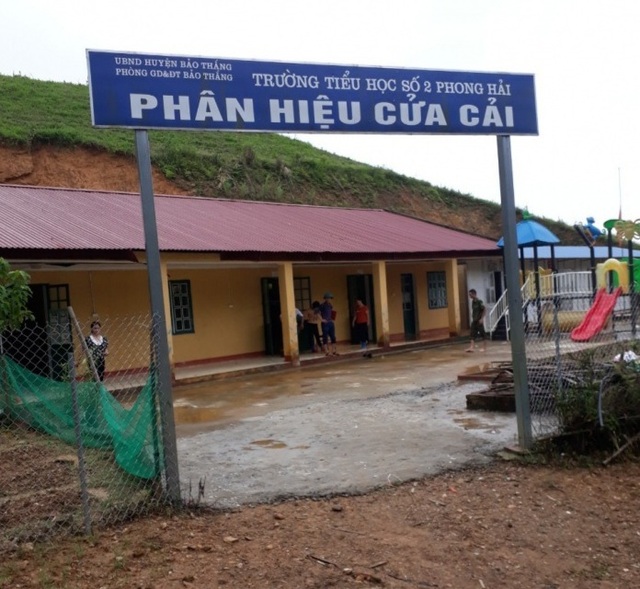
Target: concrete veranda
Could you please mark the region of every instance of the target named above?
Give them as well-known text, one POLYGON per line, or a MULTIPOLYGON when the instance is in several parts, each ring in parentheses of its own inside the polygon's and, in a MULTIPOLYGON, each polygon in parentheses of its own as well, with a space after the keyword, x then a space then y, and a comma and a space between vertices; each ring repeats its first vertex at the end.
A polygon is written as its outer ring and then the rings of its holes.
MULTIPOLYGON (((176 386, 238 376, 255 373, 305 368, 320 364, 328 364, 363 358, 363 351, 356 345, 338 344, 338 356, 327 356, 323 353, 314 353, 306 352, 300 354, 300 367, 296 366, 281 356, 263 356, 205 363, 177 367, 174 376, 176 386)), ((429 342, 420 341, 392 343, 387 351, 376 345, 370 345, 366 351, 374 356, 386 355, 444 347, 463 342, 468 344, 468 338, 463 337, 429 342)))

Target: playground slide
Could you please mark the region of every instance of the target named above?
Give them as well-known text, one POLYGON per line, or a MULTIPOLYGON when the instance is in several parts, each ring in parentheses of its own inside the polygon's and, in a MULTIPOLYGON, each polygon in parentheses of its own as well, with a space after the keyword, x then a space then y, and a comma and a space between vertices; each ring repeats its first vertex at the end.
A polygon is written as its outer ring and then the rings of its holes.
POLYGON ((614 308, 616 301, 622 291, 622 287, 617 287, 611 294, 607 293, 606 288, 599 289, 592 305, 586 314, 580 325, 572 330, 570 338, 574 341, 580 342, 589 340, 599 333, 605 325, 609 316, 614 308))

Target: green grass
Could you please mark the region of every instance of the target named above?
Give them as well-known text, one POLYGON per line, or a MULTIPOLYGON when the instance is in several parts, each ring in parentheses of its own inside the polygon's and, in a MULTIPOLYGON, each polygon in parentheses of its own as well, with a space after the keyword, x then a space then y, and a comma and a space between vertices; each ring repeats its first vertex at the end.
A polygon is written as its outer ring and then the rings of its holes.
MULTIPOLYGON (((346 180, 350 175, 369 172, 371 167, 317 149, 306 143, 274 134, 233 133, 219 132, 150 131, 150 138, 154 160, 167 167, 173 166, 175 177, 186 174, 204 178, 212 177, 215 170, 233 168, 237 163, 246 172, 253 170, 281 172, 284 166, 291 167, 307 166, 299 170, 303 179, 330 186, 332 173, 346 180)), ((86 85, 40 81, 18 76, 0 76, 0 139, 5 143, 23 146, 36 144, 77 145, 102 149, 112 153, 134 155, 134 135, 130 130, 96 129, 91 126, 89 91, 86 85)), ((375 183, 397 185, 402 177, 389 179, 387 171, 379 170, 376 175, 380 178, 375 183)))
MULTIPOLYGON (((464 218, 473 215, 466 228, 452 222, 452 226, 500 238, 500 205, 402 175, 383 168, 374 167, 315 148, 305 142, 270 133, 149 131, 152 163, 169 179, 182 188, 198 195, 296 203, 385 208, 427 218, 430 210, 450 211, 453 217, 464 218)), ((135 154, 134 133, 129 130, 93 128, 91 124, 89 92, 87 85, 35 80, 21 76, 0 76, 0 144, 30 148, 47 144, 64 147, 77 146, 130 156, 135 154)), ((580 243, 574 230, 562 223, 540 219, 566 243, 580 243)))

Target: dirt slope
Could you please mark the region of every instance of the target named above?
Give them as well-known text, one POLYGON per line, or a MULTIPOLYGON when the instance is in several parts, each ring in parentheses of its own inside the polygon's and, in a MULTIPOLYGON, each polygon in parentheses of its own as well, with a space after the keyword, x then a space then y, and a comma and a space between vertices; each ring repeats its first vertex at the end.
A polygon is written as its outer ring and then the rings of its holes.
MULTIPOLYGON (((51 146, 42 146, 32 150, 4 147, 0 145, 0 183, 41 186, 132 192, 139 190, 139 184, 137 166, 134 159, 85 148, 63 148, 51 146)), ((154 169, 153 174, 154 191, 159 194, 186 194, 183 190, 169 181, 154 169)))
MULTIPOLYGON (((0 146, 0 183, 41 186, 132 192, 139 191, 138 171, 134 158, 116 155, 101 151, 78 147, 40 146, 30 149, 0 146)), ((500 219, 495 219, 495 213, 485 208, 476 207, 471 203, 459 209, 417 196, 408 190, 386 194, 381 192, 369 206, 391 210, 494 239, 500 238, 500 219)), ((363 206, 358 196, 345 191, 340 194, 322 194, 314 193, 311 204, 334 206, 363 206)), ((154 192, 158 194, 201 195, 194 188, 190 189, 167 180, 163 174, 153 169, 154 192)), ((215 184, 208 186, 206 196, 224 196, 216 193, 215 184)), ((299 201, 304 202, 304 195, 300 195, 299 201)))
MULTIPOLYGON (((42 145, 27 149, 0 145, 0 183, 114 191, 137 192, 139 188, 137 166, 133 157, 127 157, 81 147, 63 147, 51 145, 42 145)), ((328 206, 344 206, 381 208, 415 217, 495 240, 502 236, 501 209, 494 204, 458 194, 454 197, 444 199, 426 198, 415 193, 409 188, 379 193, 364 206, 360 194, 349 192, 348 187, 338 192, 319 192, 312 186, 307 194, 285 194, 286 201, 328 206)), ((214 182, 207 185, 204 193, 184 180, 180 183, 172 182, 154 168, 153 173, 154 190, 156 194, 169 194, 235 198, 240 197, 221 193, 214 182)), ((572 227, 546 219, 544 223, 564 244, 582 244, 572 227)))

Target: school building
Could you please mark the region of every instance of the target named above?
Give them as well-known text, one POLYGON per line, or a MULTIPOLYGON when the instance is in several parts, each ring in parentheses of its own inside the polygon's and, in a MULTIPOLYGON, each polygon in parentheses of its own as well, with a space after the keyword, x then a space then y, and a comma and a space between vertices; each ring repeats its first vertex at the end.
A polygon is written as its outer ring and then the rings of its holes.
MULTIPOLYGON (((173 367, 268 355, 281 355, 295 366, 306 349, 298 339, 294 309, 306 309, 330 290, 336 312, 336 331, 339 344, 350 345, 355 299, 361 299, 371 310, 370 340, 385 349, 393 342, 445 340, 468 333, 469 319, 468 288, 476 288, 482 298, 502 276, 502 252, 492 240, 390 211, 162 195, 154 196, 171 361, 173 367)), ((0 255, 14 267, 30 273, 33 296, 30 303, 36 322, 45 325, 71 305, 79 319, 131 316, 150 312, 141 201, 140 194, 6 185, 0 185, 0 255)), ((125 358, 118 358, 118 342, 113 342, 108 370, 117 371, 125 358)))

